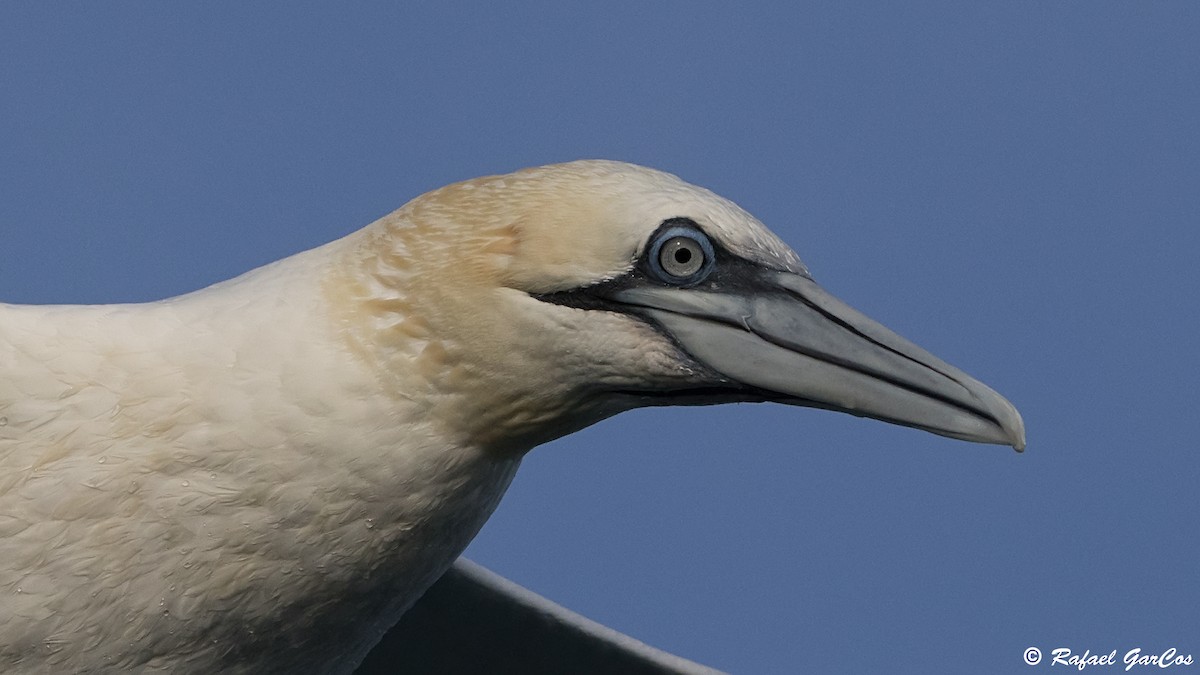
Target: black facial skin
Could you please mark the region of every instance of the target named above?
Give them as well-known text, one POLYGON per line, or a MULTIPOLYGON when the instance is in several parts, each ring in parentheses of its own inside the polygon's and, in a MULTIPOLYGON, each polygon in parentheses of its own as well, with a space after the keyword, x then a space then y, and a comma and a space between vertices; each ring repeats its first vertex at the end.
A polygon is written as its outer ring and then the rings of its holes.
MULTIPOLYGON (((611 300, 612 294, 617 291, 640 286, 681 287, 661 280, 650 268, 652 263, 648 259, 650 247, 646 247, 646 251, 630 271, 616 278, 571 290, 542 294, 533 294, 534 298, 544 302, 581 309, 612 311, 629 314, 633 308, 611 300)), ((704 280, 686 287, 691 289, 714 292, 764 290, 764 285, 761 279, 761 266, 731 253, 718 242, 710 239, 715 258, 713 270, 704 280)), ((704 232, 693 220, 683 217, 676 217, 664 221, 649 239, 654 241, 663 231, 676 227, 688 227, 704 232)))
MULTIPOLYGON (((643 312, 643 308, 615 301, 613 293, 635 287, 653 286, 669 288, 682 286, 663 281, 653 272, 648 258, 651 246, 647 248, 629 272, 609 280, 571 290, 532 295, 535 299, 552 304, 584 310, 620 313, 648 324, 675 346, 681 360, 712 384, 683 389, 664 390, 612 391, 607 393, 632 396, 640 400, 640 405, 704 405, 734 402, 784 401, 795 404, 823 407, 819 404, 783 396, 777 393, 745 385, 720 374, 696 359, 666 330, 643 312)), ((714 254, 714 265, 710 274, 702 281, 684 287, 690 290, 752 294, 779 292, 762 279, 762 266, 731 253, 718 242, 709 238, 714 254)), ((664 231, 676 227, 692 228, 704 232, 695 222, 685 216, 665 220, 650 237, 651 242, 664 231)))

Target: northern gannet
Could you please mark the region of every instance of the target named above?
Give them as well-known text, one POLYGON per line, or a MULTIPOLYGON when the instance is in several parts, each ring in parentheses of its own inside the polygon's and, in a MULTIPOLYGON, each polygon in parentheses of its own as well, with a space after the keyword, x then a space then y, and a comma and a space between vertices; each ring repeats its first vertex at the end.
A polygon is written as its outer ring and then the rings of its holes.
POLYGON ((1024 448, 1024 429, 1016 409, 994 391, 843 304, 816 285, 798 256, 756 219, 729 201, 660 171, 612 161, 579 161, 472 180, 437 189, 342 239, 187 295, 140 305, 0 307, 0 672, 349 672, 378 639, 457 558, 495 508, 528 449, 626 410, 642 406, 767 401, 834 409, 962 439, 1024 448))

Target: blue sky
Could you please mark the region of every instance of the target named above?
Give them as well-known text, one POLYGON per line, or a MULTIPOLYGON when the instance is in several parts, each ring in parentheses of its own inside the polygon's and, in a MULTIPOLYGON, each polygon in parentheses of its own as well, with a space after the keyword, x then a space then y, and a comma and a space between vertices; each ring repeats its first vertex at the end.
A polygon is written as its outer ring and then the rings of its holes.
POLYGON ((667 650, 734 672, 1039 672, 1020 661, 1025 647, 1200 652, 1197 483, 1200 478, 1200 321, 1200 8, 1191 2, 827 3, 727 7, 701 3, 480 3, 357 3, 353 5, 206 3, 4 4, 0 17, 0 300, 34 303, 141 301, 192 290, 343 235, 445 182, 585 156, 622 159, 667 170, 736 200, 783 236, 830 291, 1007 395, 1025 415, 1030 446, 1024 455, 825 412, 770 405, 636 411, 532 451, 497 513, 468 551, 475 560, 577 611, 667 650))

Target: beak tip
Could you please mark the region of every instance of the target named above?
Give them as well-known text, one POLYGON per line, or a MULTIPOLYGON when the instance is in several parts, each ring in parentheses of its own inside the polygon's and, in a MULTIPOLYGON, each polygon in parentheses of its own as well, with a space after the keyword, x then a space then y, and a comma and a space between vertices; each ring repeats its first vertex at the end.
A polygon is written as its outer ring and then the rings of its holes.
POLYGON ((986 427, 987 440, 977 438, 983 442, 1011 446, 1017 453, 1022 453, 1026 446, 1026 433, 1022 416, 1013 404, 994 390, 972 378, 968 386, 983 413, 983 417, 975 419, 986 427))
POLYGON ((1001 427, 1007 437, 1008 443, 1017 453, 1023 453, 1026 446, 1025 426, 1021 415, 1009 401, 1000 397, 1002 404, 1000 414, 998 418, 1001 427))

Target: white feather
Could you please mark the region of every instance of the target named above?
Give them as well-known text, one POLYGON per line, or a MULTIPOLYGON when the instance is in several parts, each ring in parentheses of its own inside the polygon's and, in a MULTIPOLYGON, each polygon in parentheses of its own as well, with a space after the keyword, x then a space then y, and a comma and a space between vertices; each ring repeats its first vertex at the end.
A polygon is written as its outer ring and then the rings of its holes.
POLYGON ((797 257, 753 219, 726 201, 660 172, 609 162, 581 162, 463 183, 430 193, 356 234, 196 293, 140 306, 0 306, 0 669, 9 672, 127 671, 330 672, 351 667, 390 624, 451 564, 491 514, 527 449, 624 409, 595 395, 596 387, 688 377, 672 346, 641 323, 607 312, 584 312, 537 302, 528 293, 583 286, 627 271, 652 230, 666 217, 690 215, 731 249, 778 268, 800 269, 797 257))

